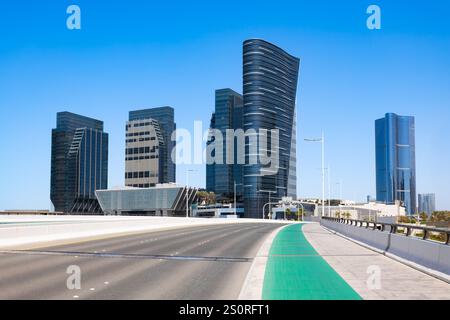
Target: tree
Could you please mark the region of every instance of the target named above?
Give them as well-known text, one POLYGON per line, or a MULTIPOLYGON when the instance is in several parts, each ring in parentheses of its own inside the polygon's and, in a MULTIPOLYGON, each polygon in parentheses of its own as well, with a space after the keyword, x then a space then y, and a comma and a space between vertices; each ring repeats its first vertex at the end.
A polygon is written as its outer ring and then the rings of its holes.
POLYGON ((420 220, 422 223, 426 223, 427 219, 428 221, 428 216, 425 212, 421 212, 423 213, 420 213, 419 218, 420 216, 420 220))
POLYGON ((399 216, 397 220, 398 220, 398 223, 403 224, 415 224, 417 222, 415 218, 411 216, 399 216))
POLYGON ((203 191, 199 191, 198 190, 197 195, 199 198, 199 202, 203 204, 208 205, 215 204, 216 201, 216 197, 214 193, 212 192, 203 191))
POLYGON ((450 211, 434 211, 429 220, 432 222, 450 222, 450 211))
POLYGON ((292 213, 290 208, 288 208, 285 210, 285 214, 288 221, 289 220, 291 219, 291 215, 292 213))

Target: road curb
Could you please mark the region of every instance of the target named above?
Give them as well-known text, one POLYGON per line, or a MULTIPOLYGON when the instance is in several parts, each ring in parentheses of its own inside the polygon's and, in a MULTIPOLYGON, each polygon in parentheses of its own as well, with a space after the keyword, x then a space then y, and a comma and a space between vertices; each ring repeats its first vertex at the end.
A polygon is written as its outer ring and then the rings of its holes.
POLYGON ((286 225, 275 230, 268 236, 260 248, 257 254, 254 259, 246 278, 243 285, 239 295, 238 300, 262 300, 263 287, 266 265, 268 260, 269 254, 273 241, 280 231, 289 226, 290 225, 286 225))

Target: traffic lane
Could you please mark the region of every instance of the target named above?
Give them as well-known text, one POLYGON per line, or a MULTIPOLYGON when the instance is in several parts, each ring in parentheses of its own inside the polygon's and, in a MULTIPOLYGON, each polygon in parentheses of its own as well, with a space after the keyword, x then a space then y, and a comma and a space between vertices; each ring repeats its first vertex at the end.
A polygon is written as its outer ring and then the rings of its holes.
MULTIPOLYGON (((210 237, 221 232, 227 232, 230 228, 234 230, 234 227, 229 225, 222 225, 222 226, 183 228, 178 229, 153 232, 106 238, 107 239, 91 240, 70 244, 46 247, 32 250, 24 250, 28 253, 33 252, 39 253, 40 251, 51 252, 72 253, 77 256, 77 253, 135 253, 142 252, 142 250, 149 250, 154 254, 168 254, 169 248, 177 245, 182 246, 189 236, 192 242, 205 237, 210 237)), ((0 269, 16 268, 19 266, 26 265, 29 260, 29 256, 17 255, 12 255, 5 259, 0 259, 0 269)), ((36 255, 32 260, 34 265, 38 267, 42 264, 46 265, 48 256, 44 255, 36 255)))
MULTIPOLYGON (((245 262, 174 260, 119 257, 108 258, 96 256, 82 257, 70 254, 62 256, 21 256, 22 261, 16 268, 8 269, 0 278, 1 298, 16 299, 125 299, 236 299, 252 261, 245 262), (80 266, 82 273, 82 290, 67 290, 66 281, 68 276, 65 272, 68 266, 73 264, 80 266), (37 257, 40 261, 38 265, 34 263, 37 257)), ((120 237, 119 242, 127 247, 128 239, 131 250, 123 251, 130 253, 142 252, 150 254, 162 242, 168 255, 181 251, 199 256, 253 257, 267 235, 281 225, 253 224, 241 224, 223 228, 221 234, 214 230, 197 230, 204 235, 203 240, 198 238, 198 232, 192 232, 189 238, 179 230, 167 231, 161 234, 178 233, 177 237, 172 237, 172 247, 163 241, 140 244, 137 248, 135 243, 145 235, 120 237), (178 237, 182 237, 181 247, 178 237)), ((68 245, 56 248, 69 253, 72 248, 79 251, 80 247, 68 245)), ((103 242, 100 247, 105 246, 104 240, 98 240, 103 242)), ((99 248, 95 240, 93 246, 99 248)), ((154 236, 153 233, 146 236, 154 236)))

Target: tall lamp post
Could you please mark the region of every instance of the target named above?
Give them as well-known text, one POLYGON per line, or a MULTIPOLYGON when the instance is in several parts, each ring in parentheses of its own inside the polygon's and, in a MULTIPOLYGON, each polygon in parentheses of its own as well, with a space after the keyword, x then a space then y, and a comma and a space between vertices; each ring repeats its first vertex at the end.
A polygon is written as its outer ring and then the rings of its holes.
POLYGON ((189 173, 191 172, 195 172, 195 170, 190 169, 186 171, 186 218, 189 218, 189 173))
POLYGON ((342 202, 342 181, 340 181, 335 184, 339 186, 339 212, 341 216, 342 211, 341 213, 341 208, 340 208, 342 204, 343 200, 342 202))
POLYGON ((327 172, 328 190, 328 217, 331 217, 331 185, 330 181, 331 171, 330 165, 328 163, 327 172))
POLYGON ((238 185, 234 179, 234 213, 235 217, 237 215, 236 202, 236 186, 241 185, 241 186, 244 184, 240 183, 238 185))
POLYGON ((322 194, 322 216, 324 215, 325 211, 325 140, 323 130, 321 138, 316 138, 304 139, 304 141, 309 142, 320 142, 322 146, 322 194))
MULTIPOLYGON (((272 193, 276 193, 276 191, 265 190, 261 190, 258 192, 262 192, 269 193, 269 203, 268 201, 269 207, 269 216, 270 218, 271 210, 272 209, 271 206, 272 206, 271 199, 271 195, 272 193)), ((264 207, 263 209, 263 220, 264 218, 264 207)))

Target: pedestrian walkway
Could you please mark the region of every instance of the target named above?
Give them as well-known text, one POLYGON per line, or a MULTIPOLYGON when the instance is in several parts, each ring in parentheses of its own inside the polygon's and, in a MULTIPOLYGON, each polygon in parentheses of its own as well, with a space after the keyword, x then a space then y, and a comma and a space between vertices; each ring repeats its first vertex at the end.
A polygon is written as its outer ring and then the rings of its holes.
POLYGON ((274 240, 270 251, 265 273, 262 298, 269 300, 361 300, 360 296, 319 254, 311 245, 304 236, 302 229, 305 225, 301 224, 296 224, 287 227, 280 231, 274 240))
POLYGON ((302 229, 304 237, 323 259, 364 299, 386 299, 390 300, 401 299, 409 300, 450 299, 450 284, 435 278, 390 258, 366 248, 328 231, 317 224, 306 224, 302 229), (371 275, 379 276, 378 280, 371 277, 371 275))

